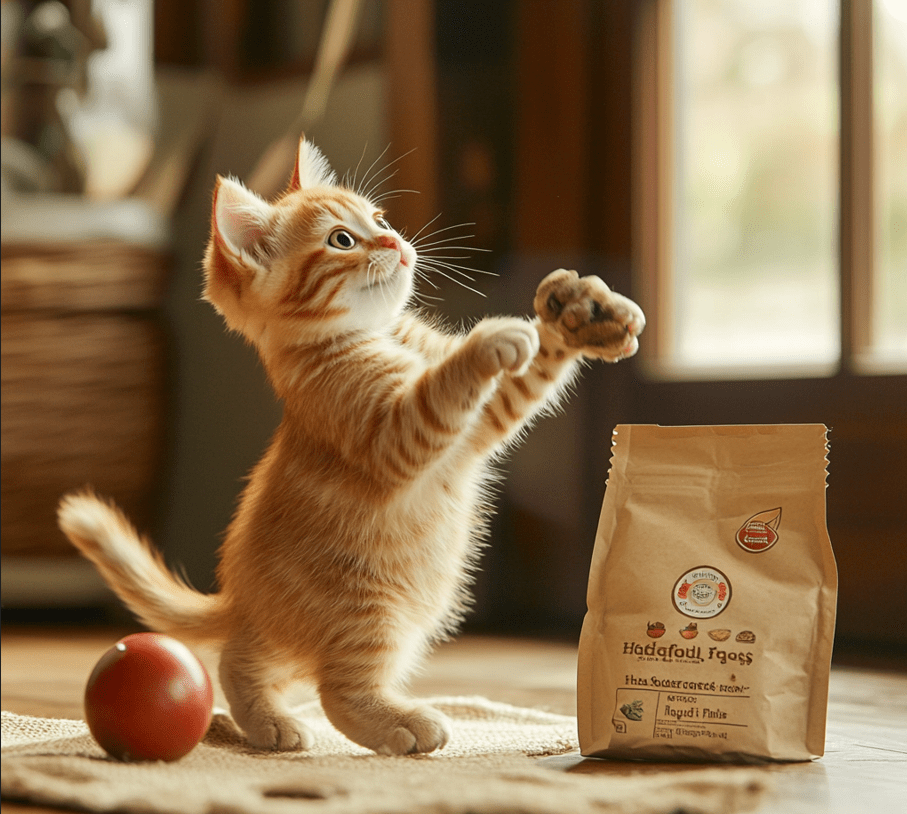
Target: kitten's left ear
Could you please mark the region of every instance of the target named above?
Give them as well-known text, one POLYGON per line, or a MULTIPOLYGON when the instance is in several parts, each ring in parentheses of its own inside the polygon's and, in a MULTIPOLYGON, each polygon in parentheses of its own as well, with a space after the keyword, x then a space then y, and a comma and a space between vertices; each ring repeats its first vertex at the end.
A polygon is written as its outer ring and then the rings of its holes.
POLYGON ((213 199, 211 233, 205 256, 205 287, 204 296, 224 317, 231 328, 242 331, 247 316, 240 304, 243 293, 260 272, 266 271, 269 265, 270 240, 275 218, 274 208, 238 182, 228 178, 218 177, 213 199))
POLYGON ((296 161, 288 189, 291 192, 318 186, 336 186, 337 178, 328 161, 318 148, 302 136, 299 142, 296 161))
POLYGON ((271 229, 274 211, 268 203, 240 183, 229 178, 219 177, 214 195, 212 235, 215 242, 222 241, 236 255, 264 266, 268 259, 267 239, 271 229))

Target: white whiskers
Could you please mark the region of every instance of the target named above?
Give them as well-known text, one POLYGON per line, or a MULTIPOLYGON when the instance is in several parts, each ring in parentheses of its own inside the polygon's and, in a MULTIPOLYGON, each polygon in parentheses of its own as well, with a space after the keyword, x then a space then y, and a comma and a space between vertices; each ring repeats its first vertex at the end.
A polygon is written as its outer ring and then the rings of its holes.
POLYGON ((484 293, 462 281, 465 279, 472 283, 477 282, 471 274, 483 274, 498 277, 496 273, 450 261, 469 259, 469 255, 459 254, 459 252, 490 251, 486 249, 462 244, 461 241, 473 238, 474 234, 455 234, 438 237, 447 231, 476 225, 472 223, 463 223, 441 228, 423 235, 424 230, 441 215, 434 218, 419 230, 410 242, 416 250, 418 258, 416 271, 420 279, 429 280, 426 270, 436 273, 470 291, 484 297, 484 293))
POLYGON ((412 153, 416 149, 414 148, 381 166, 375 167, 391 147, 389 143, 366 170, 361 181, 357 181, 359 163, 352 177, 344 176, 345 185, 359 195, 373 202, 377 202, 397 193, 411 191, 413 190, 397 190, 383 193, 376 198, 372 197, 380 188, 398 173, 399 168, 388 172, 394 165, 412 153))
MULTIPOLYGON (((458 262, 468 260, 471 252, 486 252, 490 250, 464 243, 476 235, 462 231, 475 223, 462 223, 426 231, 442 217, 440 213, 420 228, 408 241, 417 252, 417 260, 413 272, 417 280, 423 281, 436 290, 441 290, 431 275, 438 275, 482 297, 486 296, 483 292, 467 283, 476 283, 475 275, 499 276, 495 273, 458 262)), ((344 186, 377 205, 406 193, 418 194, 418 190, 404 189, 379 190, 399 173, 399 168, 393 166, 414 151, 409 151, 392 160, 381 163, 390 148, 389 143, 363 172, 360 180, 360 168, 365 158, 365 148, 352 174, 347 173, 344 177, 344 186)), ((414 292, 413 296, 420 302, 424 299, 439 301, 440 297, 414 292)), ((371 281, 373 271, 370 263, 368 275, 371 281)), ((405 239, 404 230, 398 232, 405 239)))

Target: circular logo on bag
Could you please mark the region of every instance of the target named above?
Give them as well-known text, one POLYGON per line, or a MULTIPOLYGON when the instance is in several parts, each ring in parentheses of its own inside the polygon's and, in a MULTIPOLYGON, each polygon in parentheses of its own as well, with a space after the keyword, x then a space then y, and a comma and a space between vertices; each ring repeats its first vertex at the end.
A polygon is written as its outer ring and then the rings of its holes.
POLYGON ((685 573, 675 583, 672 594, 672 601, 677 610, 688 617, 700 619, 718 616, 731 601, 731 585, 727 577, 720 570, 707 566, 700 566, 685 573))

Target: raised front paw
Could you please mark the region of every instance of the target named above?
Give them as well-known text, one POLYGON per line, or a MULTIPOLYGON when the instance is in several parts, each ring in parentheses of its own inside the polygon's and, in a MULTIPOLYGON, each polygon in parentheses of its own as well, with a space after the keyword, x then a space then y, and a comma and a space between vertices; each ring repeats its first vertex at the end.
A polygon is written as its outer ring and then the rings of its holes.
POLYGON ((613 362, 634 355, 638 349, 638 337, 645 325, 645 318, 639 306, 627 298, 610 290, 602 280, 595 276, 579 277, 576 271, 560 269, 546 276, 538 287, 533 307, 543 323, 560 335, 566 346, 581 351, 583 355, 613 362))
POLYGON ((539 340, 537 332, 533 326, 524 320, 516 318, 504 317, 500 318, 487 318, 478 323, 470 332, 468 342, 472 343, 475 349, 478 367, 484 375, 493 376, 502 371, 506 371, 518 375, 523 374, 539 350, 539 340))

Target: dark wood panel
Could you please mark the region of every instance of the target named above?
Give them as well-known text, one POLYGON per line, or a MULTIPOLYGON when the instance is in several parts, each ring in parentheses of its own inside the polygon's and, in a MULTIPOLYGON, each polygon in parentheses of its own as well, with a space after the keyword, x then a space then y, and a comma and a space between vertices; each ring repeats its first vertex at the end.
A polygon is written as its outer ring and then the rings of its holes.
POLYGON ((516 148, 519 170, 515 179, 516 220, 515 225, 515 242, 520 251, 533 252, 573 250, 587 245, 588 157, 588 101, 589 51, 587 45, 587 2, 550 3, 536 2, 519 3, 516 67, 518 72, 516 148))

